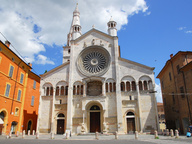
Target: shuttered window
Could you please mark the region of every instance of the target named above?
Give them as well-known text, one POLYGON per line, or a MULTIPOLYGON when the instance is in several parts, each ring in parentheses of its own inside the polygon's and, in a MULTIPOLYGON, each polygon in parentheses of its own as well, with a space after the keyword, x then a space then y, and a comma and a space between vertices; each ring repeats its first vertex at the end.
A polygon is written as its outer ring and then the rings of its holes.
POLYGON ((31 106, 34 106, 34 101, 35 97, 33 95, 31 101, 31 106))
POLYGON ((20 78, 20 83, 23 84, 23 82, 24 74, 22 72, 20 78))
POLYGON ((34 89, 36 89, 36 81, 34 79, 33 88, 34 89))
POLYGON ((21 90, 18 90, 18 94, 17 99, 19 102, 21 98, 21 90))
POLYGON ((11 64, 9 72, 9 77, 11 77, 12 79, 13 73, 14 68, 11 64))
POLYGON ((10 85, 8 84, 7 83, 6 88, 5 96, 9 97, 10 89, 10 85))

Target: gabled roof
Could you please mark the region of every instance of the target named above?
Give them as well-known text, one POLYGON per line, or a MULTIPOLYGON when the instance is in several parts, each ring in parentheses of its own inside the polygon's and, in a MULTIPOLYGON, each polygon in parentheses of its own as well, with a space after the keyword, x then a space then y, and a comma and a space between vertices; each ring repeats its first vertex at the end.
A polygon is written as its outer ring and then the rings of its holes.
POLYGON ((87 32, 76 39, 74 41, 76 42, 81 40, 89 35, 93 32, 97 33, 104 36, 109 38, 112 39, 113 39, 113 36, 111 36, 94 28, 93 28, 87 32))
POLYGON ((39 76, 41 76, 42 77, 52 73, 53 72, 69 64, 71 62, 67 62, 60 65, 61 66, 56 67, 53 69, 39 76))
POLYGON ((118 59, 121 61, 123 61, 131 64, 136 65, 140 67, 142 67, 150 70, 154 70, 155 68, 154 67, 150 67, 136 62, 132 61, 119 57, 118 59))

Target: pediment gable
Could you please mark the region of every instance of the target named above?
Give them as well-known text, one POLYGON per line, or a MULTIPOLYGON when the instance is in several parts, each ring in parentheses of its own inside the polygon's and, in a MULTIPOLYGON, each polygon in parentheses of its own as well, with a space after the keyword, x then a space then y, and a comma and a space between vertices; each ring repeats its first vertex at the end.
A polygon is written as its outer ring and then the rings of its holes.
POLYGON ((148 70, 152 70, 152 72, 155 68, 154 67, 150 67, 136 62, 132 61, 119 57, 119 61, 122 62, 126 62, 124 63, 135 65, 135 66, 143 68, 148 70))
POLYGON ((94 29, 92 29, 79 37, 80 38, 75 39, 74 42, 77 43, 82 40, 89 36, 90 35, 98 35, 98 37, 105 37, 107 39, 111 39, 112 41, 113 37, 96 29, 92 28, 94 29))
POLYGON ((56 67, 53 69, 39 76, 44 77, 45 77, 49 75, 53 74, 57 71, 66 67, 71 63, 69 62, 67 62, 60 65, 61 66, 56 67))

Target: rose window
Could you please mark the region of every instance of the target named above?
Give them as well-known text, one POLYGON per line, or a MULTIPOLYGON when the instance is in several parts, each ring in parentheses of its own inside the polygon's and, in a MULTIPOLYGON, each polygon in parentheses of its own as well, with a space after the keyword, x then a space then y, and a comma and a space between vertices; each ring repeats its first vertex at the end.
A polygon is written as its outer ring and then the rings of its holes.
POLYGON ((103 48, 94 46, 95 47, 89 47, 83 50, 80 54, 77 61, 78 67, 80 71, 81 72, 85 75, 92 76, 96 76, 104 74, 107 70, 109 66, 110 57, 108 51, 103 48))

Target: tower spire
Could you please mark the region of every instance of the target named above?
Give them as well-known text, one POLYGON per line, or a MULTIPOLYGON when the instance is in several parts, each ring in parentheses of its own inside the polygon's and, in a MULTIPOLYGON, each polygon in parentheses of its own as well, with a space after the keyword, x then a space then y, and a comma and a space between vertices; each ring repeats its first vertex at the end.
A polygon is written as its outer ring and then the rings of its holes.
POLYGON ((77 2, 75 10, 73 12, 73 17, 69 33, 67 39, 67 45, 70 46, 70 41, 75 39, 79 37, 80 35, 81 37, 81 32, 80 17, 80 13, 78 8, 78 4, 77 2))

